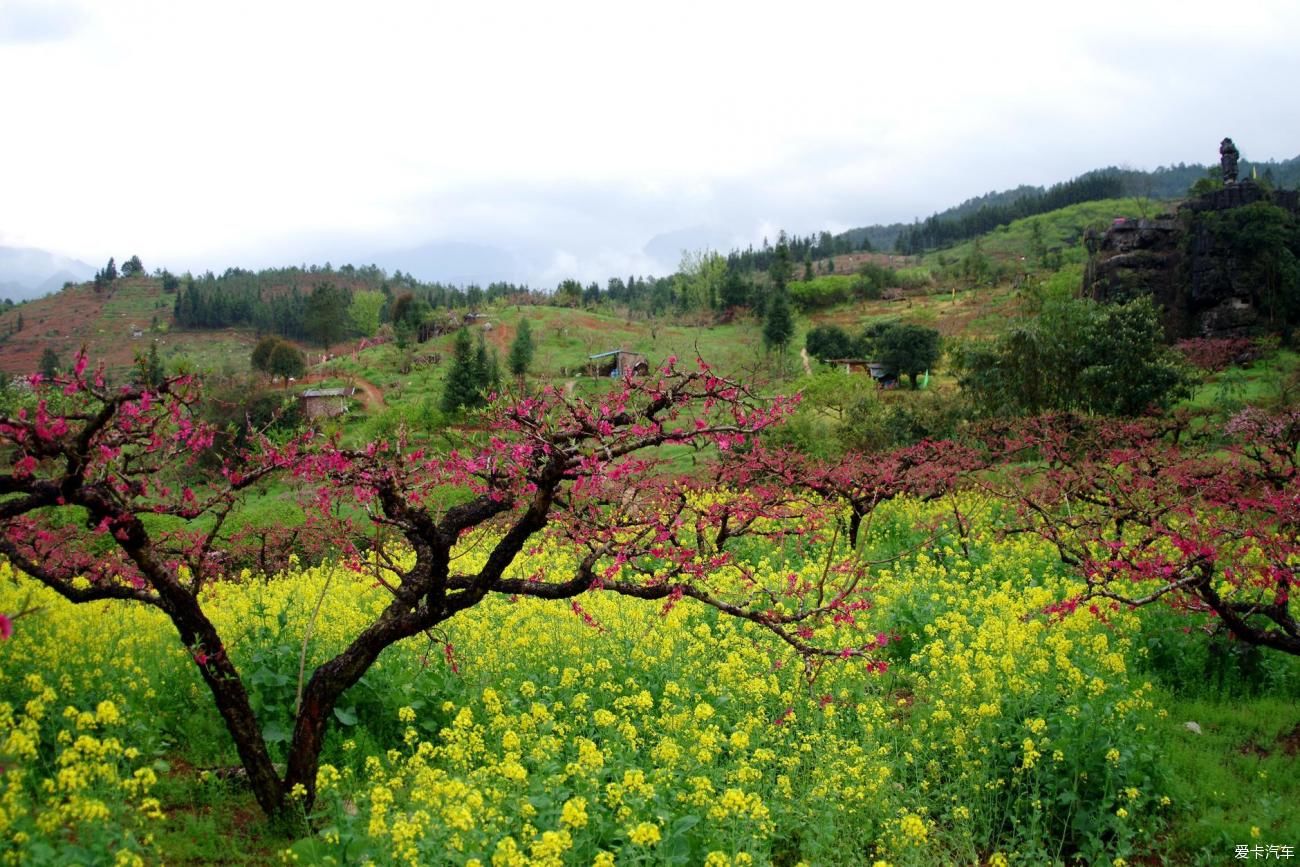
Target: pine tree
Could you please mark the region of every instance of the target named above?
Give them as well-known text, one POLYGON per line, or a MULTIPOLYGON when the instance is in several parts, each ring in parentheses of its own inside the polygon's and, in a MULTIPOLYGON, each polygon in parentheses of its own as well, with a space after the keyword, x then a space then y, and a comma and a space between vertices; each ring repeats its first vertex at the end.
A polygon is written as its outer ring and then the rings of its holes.
POLYGON ((57 352, 51 347, 47 346, 43 351, 40 362, 40 372, 45 379, 53 379, 58 373, 60 362, 57 352))
POLYGON ((488 386, 490 375, 489 359, 483 332, 479 330, 475 346, 472 369, 475 389, 476 394, 488 386))
POLYGON ((461 328, 456 334, 453 352, 453 360, 444 389, 441 406, 444 412, 455 413, 462 409, 478 405, 481 399, 479 395, 475 369, 475 352, 472 340, 467 329, 461 328))
POLYGON ((149 386, 156 388, 162 384, 165 377, 163 366, 158 353, 157 343, 153 342, 150 346, 145 368, 146 382, 149 386))
POLYGON ((533 343, 529 319, 523 318, 520 322, 515 338, 510 347, 507 363, 511 374, 522 382, 531 363, 535 348, 533 343))
POLYGON ((763 333, 764 343, 768 350, 776 349, 783 353, 793 335, 794 325, 787 292, 787 287, 790 271, 789 247, 786 237, 783 232, 779 238, 773 261, 768 273, 772 281, 772 292, 767 303, 763 333))
POLYGON ((770 350, 775 349, 783 353, 792 338, 794 327, 787 291, 783 287, 773 293, 767 305, 767 312, 763 330, 764 345, 770 350))

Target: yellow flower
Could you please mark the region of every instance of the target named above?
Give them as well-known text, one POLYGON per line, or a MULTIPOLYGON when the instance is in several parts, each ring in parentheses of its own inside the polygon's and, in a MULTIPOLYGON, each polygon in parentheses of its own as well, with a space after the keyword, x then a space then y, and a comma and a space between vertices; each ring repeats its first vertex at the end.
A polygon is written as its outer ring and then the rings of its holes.
POLYGON ((643 847, 650 847, 656 845, 661 839, 661 833, 658 826, 649 822, 642 822, 626 831, 632 844, 643 847))
POLYGON ((588 822, 587 807, 587 799, 578 795, 566 801, 563 806, 560 821, 562 826, 572 829, 580 829, 586 826, 588 822))
POLYGON ((923 819, 916 815, 908 813, 904 815, 900 822, 900 829, 911 842, 918 844, 925 842, 928 836, 928 829, 923 819))

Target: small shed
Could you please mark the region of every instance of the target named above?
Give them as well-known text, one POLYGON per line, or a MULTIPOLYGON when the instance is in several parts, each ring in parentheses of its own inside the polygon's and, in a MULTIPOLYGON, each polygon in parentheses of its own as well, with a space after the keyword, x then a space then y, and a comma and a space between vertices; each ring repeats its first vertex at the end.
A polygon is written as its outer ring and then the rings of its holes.
POLYGON ((593 376, 607 376, 611 378, 618 378, 631 374, 649 374, 649 367, 647 358, 642 354, 620 349, 589 355, 589 365, 593 376))
POLYGON ((883 363, 862 359, 845 359, 831 359, 826 362, 841 369, 846 373, 858 373, 865 372, 878 384, 887 388, 897 384, 897 376, 890 371, 883 363))
POLYGON ((310 419, 333 417, 347 412, 349 399, 355 392, 354 387, 341 387, 322 389, 309 389, 302 392, 299 397, 302 412, 304 417, 310 419))

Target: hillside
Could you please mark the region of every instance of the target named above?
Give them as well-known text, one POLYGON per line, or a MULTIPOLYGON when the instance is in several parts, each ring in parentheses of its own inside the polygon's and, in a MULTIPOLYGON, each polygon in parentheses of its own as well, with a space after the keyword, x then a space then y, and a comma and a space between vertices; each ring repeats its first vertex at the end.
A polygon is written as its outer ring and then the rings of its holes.
MULTIPOLYGON (((1078 177, 1076 181, 1098 178, 1114 178, 1118 192, 1126 197, 1166 201, 1183 197, 1194 182, 1206 176, 1212 166, 1180 163, 1149 170, 1110 166, 1086 172, 1078 177)), ((935 213, 925 222, 953 223, 976 216, 982 211, 991 212, 1010 208, 1020 201, 1046 195, 1053 189, 1030 185, 1022 185, 1011 189, 986 193, 935 213)), ((834 236, 848 248, 859 249, 866 238, 875 250, 894 250, 899 238, 913 228, 915 223, 898 222, 852 228, 834 236)), ((1300 156, 1282 160, 1251 161, 1243 158, 1239 163, 1240 176, 1244 178, 1255 175, 1279 188, 1293 189, 1300 186, 1300 156)))
POLYGON ((175 296, 163 294, 161 280, 145 277, 134 277, 115 280, 110 291, 97 294, 89 283, 70 287, 57 293, 10 308, 0 314, 0 342, 0 370, 9 375, 24 375, 38 369, 45 348, 53 348, 65 365, 83 345, 94 359, 102 359, 111 370, 124 370, 132 366, 137 355, 147 352, 150 341, 157 341, 160 355, 172 370, 183 364, 194 370, 228 371, 246 370, 254 338, 252 332, 243 330, 173 332, 172 304, 175 296), (15 330, 21 316, 22 330, 15 330))

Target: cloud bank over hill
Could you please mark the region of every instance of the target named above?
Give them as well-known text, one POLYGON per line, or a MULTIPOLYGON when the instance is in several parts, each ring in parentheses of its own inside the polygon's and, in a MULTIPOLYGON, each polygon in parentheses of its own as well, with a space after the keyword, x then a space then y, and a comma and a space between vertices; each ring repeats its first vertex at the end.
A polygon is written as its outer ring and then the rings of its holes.
POLYGON ((36 249, 0 246, 0 298, 7 298, 15 302, 40 297, 58 290, 68 281, 81 282, 93 277, 95 269, 83 262, 36 249))
POLYGON ((1226 22, 1221 3, 1133 4, 1123 19, 1040 3, 870 5, 811 2, 803 5, 663 3, 648 5, 317 3, 164 4, 124 0, 114 4, 18 2, 0 16, 0 78, 24 83, 6 96, 27 133, 0 141, 0 230, 7 245, 50 250, 97 263, 138 253, 148 266, 195 271, 331 260, 408 267, 426 280, 508 279, 546 285, 563 276, 588 280, 672 270, 683 248, 759 242, 779 227, 802 233, 923 217, 969 197, 1022 184, 1048 185, 1100 166, 1213 161, 1218 140, 1231 134, 1249 160, 1294 156, 1300 129, 1291 88, 1300 77, 1300 6, 1279 2, 1239 2, 1226 22))

